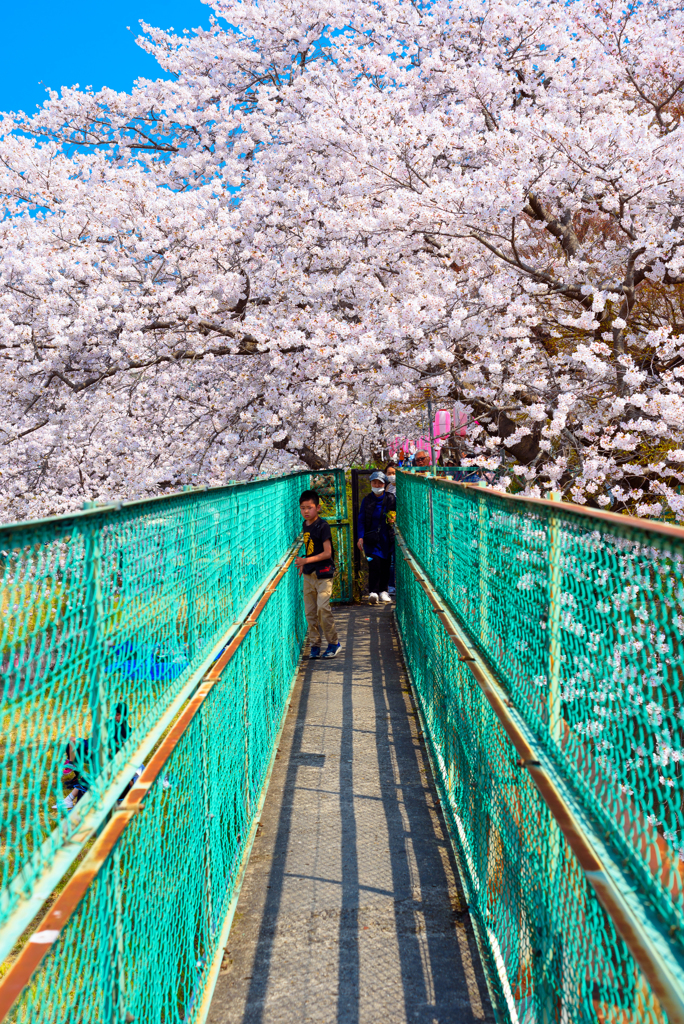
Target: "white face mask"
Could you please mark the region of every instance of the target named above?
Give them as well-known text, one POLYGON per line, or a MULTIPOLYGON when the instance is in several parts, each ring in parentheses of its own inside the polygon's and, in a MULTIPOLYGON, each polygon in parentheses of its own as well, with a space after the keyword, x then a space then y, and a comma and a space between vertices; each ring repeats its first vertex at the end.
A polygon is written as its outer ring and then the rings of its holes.
POLYGON ((377 486, 374 484, 370 486, 372 486, 372 490, 375 495, 379 495, 383 493, 385 489, 383 485, 377 486))

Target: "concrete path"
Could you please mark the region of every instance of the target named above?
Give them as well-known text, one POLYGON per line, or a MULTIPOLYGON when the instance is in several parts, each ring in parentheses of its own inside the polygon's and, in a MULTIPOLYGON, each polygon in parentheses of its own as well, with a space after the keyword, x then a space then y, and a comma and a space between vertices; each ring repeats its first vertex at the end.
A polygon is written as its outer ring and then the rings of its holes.
POLYGON ((298 679, 257 836, 244 881, 231 936, 208 1019, 209 1024, 393 1024, 401 1021, 431 1024, 493 1020, 470 922, 460 911, 462 897, 401 660, 390 606, 356 606, 335 612, 343 647, 336 660, 305 662, 298 679))

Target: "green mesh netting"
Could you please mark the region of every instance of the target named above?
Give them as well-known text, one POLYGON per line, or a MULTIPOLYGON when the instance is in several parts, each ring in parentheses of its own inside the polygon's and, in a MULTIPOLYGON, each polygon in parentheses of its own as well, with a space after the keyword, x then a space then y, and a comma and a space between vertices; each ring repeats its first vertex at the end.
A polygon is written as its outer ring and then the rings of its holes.
MULTIPOLYGON (((182 495, 0 529, 0 645, 3 687, 0 918, 11 948, 13 916, 78 829, 88 810, 119 798, 112 786, 178 695, 207 671, 222 636, 249 607, 300 531, 299 493, 310 484, 310 474, 298 475, 182 495), (63 784, 66 744, 74 739, 76 768, 88 791, 70 814, 62 803, 72 783, 63 784)), ((231 669, 230 680, 212 702, 226 701, 242 668, 250 702, 254 689, 255 710, 248 716, 250 789, 257 788, 302 637, 302 615, 290 573, 269 606, 269 622, 277 605, 281 619, 270 641, 256 646, 253 636, 231 669)), ((212 741, 228 747, 227 751, 207 747, 207 758, 236 757, 236 767, 210 784, 223 786, 238 821, 244 770, 244 747, 225 726, 212 741)), ((205 799, 206 778, 196 743, 184 746, 197 759, 187 778, 180 768, 169 770, 179 781, 175 796, 195 812, 205 799)), ((238 842, 245 829, 242 823, 222 845, 238 842)), ((166 881, 174 890, 182 881, 166 874, 166 881)), ((142 845, 138 856, 145 857, 154 848, 142 845)), ((211 905, 220 909, 224 892, 211 905)), ((79 974, 87 970, 81 956, 79 974)), ((259 625, 261 639, 270 635, 259 625)), ((189 844, 203 841, 193 834, 189 844)))
MULTIPOLYGON (((549 508, 417 475, 398 474, 398 521, 402 535, 452 614, 495 671, 513 703, 557 765, 628 874, 641 902, 655 915, 668 942, 682 948, 683 750, 682 625, 684 542, 629 524, 610 523, 557 507, 549 508)), ((423 709, 468 887, 471 911, 477 916, 501 1003, 512 1021, 661 1021, 665 1019, 641 973, 601 907, 497 719, 403 559, 398 556, 398 617, 407 659, 423 709)))
MULTIPOLYGON (((619 855, 642 901, 652 909, 671 943, 681 946, 681 621, 682 540, 557 509, 552 510, 414 475, 398 475, 399 528, 445 602, 492 666, 515 704, 619 855)), ((1 531, 4 701, 2 916, 6 922, 74 832, 74 815, 49 810, 62 791, 60 772, 68 737, 89 740, 86 802, 106 801, 115 777, 182 690, 205 671, 222 635, 257 595, 299 531, 298 495, 310 476, 300 475, 1 531), (114 726, 113 711, 124 702, 130 730, 124 739, 114 726)), ((304 635, 298 576, 291 568, 175 750, 162 775, 12 1012, 12 1020, 25 1022, 196 1021, 304 635)), ((593 892, 489 705, 401 558, 397 559, 398 614, 406 656, 420 699, 467 890, 501 1015, 512 1022, 665 1022, 666 1017, 593 892)), ((324 492, 324 514, 336 523, 338 553, 349 552, 344 476, 339 470, 314 481, 324 492)), ((343 572, 337 598, 346 596, 343 572)))
POLYGON ((9 1020, 28 1024, 110 1024, 123 1021, 190 1023, 197 1018, 251 825, 303 641, 304 630, 298 574, 291 567, 178 744, 157 783, 152 788, 141 811, 132 820, 69 923, 13 1009, 9 1020))

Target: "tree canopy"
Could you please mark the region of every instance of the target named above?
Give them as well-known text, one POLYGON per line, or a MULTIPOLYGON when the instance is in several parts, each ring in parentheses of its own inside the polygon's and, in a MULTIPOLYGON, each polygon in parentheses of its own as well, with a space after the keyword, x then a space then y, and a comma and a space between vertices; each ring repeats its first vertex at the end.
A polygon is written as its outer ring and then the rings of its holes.
POLYGON ((589 0, 497 2, 322 0, 215 1, 213 28, 179 36, 146 26, 140 43, 154 54, 167 77, 138 81, 130 94, 63 89, 34 114, 6 114, 0 124, 0 387, 5 397, 0 422, 0 506, 8 518, 73 507, 79 497, 119 498, 303 465, 316 469, 370 456, 398 429, 412 430, 428 397, 440 406, 459 401, 469 407, 468 460, 500 467, 533 494, 554 488, 573 500, 645 515, 684 515, 684 223, 682 3, 664 0, 626 6, 589 0))

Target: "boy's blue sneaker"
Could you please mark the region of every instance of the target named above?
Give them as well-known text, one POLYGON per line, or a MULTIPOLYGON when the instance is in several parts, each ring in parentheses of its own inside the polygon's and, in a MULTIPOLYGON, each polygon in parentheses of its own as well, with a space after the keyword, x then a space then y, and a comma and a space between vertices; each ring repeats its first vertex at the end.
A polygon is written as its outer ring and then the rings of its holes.
POLYGON ((310 649, 309 660, 320 658, 320 646, 312 646, 310 649))
POLYGON ((338 642, 337 644, 330 643, 325 651, 322 656, 324 658, 332 658, 336 656, 339 651, 341 647, 341 643, 338 642))

